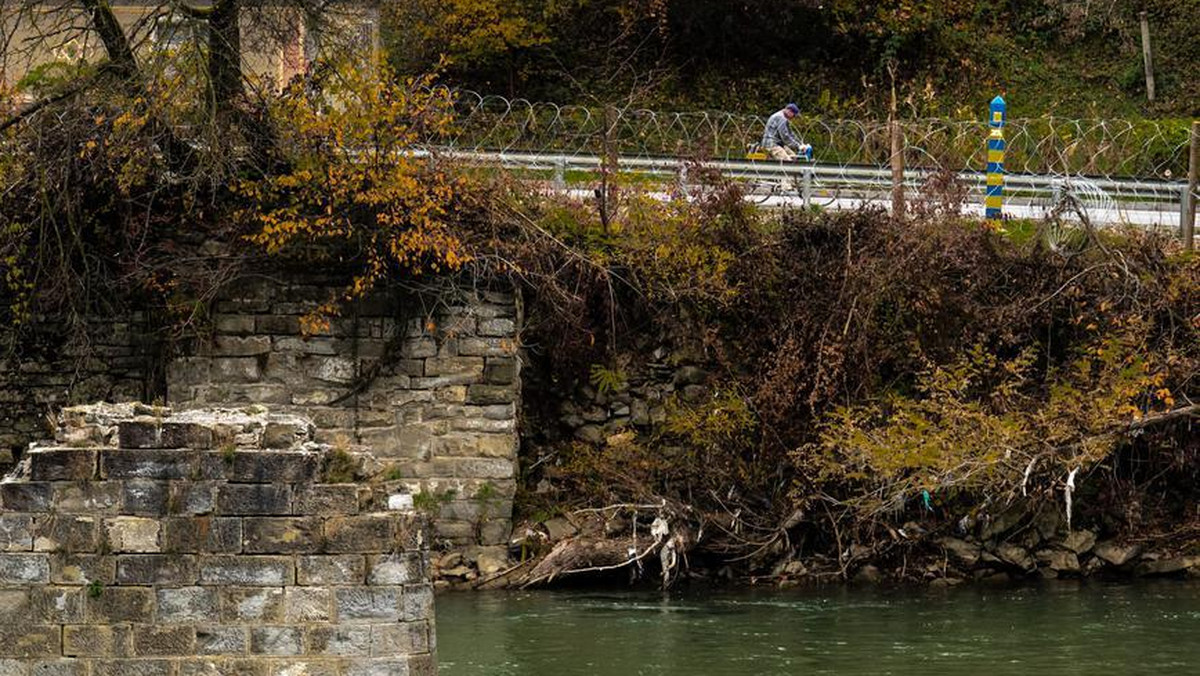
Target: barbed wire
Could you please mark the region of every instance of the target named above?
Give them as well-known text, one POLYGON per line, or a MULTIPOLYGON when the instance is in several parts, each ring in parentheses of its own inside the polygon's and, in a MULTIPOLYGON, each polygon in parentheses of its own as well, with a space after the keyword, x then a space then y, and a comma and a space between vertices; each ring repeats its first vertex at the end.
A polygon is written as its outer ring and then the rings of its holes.
MULTIPOLYGON (((633 107, 595 107, 557 104, 458 90, 454 92, 458 125, 451 144, 462 149, 536 153, 613 153, 636 157, 692 157, 729 160, 745 159, 748 147, 760 139, 766 117, 717 111, 665 112, 633 107)), ((1009 119, 1004 130, 1007 142, 1006 170, 1010 173, 1170 180, 1186 174, 1189 121, 1082 119, 1047 117, 1009 119)), ((906 166, 918 169, 983 170, 986 162, 987 121, 926 118, 900 120, 906 166)), ((815 147, 815 161, 828 164, 886 167, 891 159, 889 122, 796 116, 792 121, 793 132, 815 147)))

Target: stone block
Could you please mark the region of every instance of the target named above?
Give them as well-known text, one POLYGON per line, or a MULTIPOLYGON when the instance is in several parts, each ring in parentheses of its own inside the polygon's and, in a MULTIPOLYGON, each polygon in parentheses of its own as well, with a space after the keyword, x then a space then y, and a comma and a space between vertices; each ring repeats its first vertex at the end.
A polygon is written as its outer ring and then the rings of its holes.
POLYGON ((214 448, 214 436, 211 428, 198 423, 166 420, 162 423, 160 437, 161 448, 202 450, 214 448))
MULTIPOLYGON (((196 627, 196 652, 200 655, 239 655, 247 653, 249 644, 247 626, 210 626, 202 625, 196 627)), ((222 676, 226 672, 216 672, 222 676)))
POLYGON ((207 357, 183 357, 174 359, 167 364, 167 379, 169 390, 173 393, 187 387, 206 384, 211 381, 210 374, 211 360, 207 357))
POLYGON ((229 335, 244 335, 251 334, 256 332, 255 316, 243 315, 220 314, 215 317, 215 329, 217 333, 229 335))
POLYGON ((123 449, 160 449, 165 447, 161 443, 163 419, 151 417, 138 417, 131 419, 118 421, 118 446, 123 449))
POLYGON ((324 525, 325 551, 335 553, 389 552, 396 549, 396 519, 390 515, 384 514, 369 514, 364 515, 341 517, 333 517, 326 520, 324 525))
POLYGON ((78 585, 85 585, 95 582, 106 585, 115 584, 116 557, 107 555, 67 553, 56 553, 50 557, 50 581, 55 584, 78 585))
POLYGON ((514 403, 516 394, 514 387, 482 384, 476 384, 468 387, 467 403, 481 405, 514 403))
POLYGON ((285 590, 285 622, 293 623, 331 622, 333 615, 333 592, 331 588, 317 587, 293 587, 285 590))
POLYGON ((216 485, 211 482, 178 482, 170 484, 166 515, 191 515, 195 516, 211 514, 215 507, 215 497, 216 485))
POLYGON ((340 676, 340 663, 336 660, 321 660, 305 659, 303 660, 273 660, 267 663, 266 667, 268 676, 340 676))
POLYGON ((436 473, 441 476, 469 479, 477 478, 484 479, 505 479, 513 477, 515 468, 513 461, 499 458, 434 458, 433 462, 436 473))
POLYGON ((154 592, 151 588, 131 587, 106 587, 85 595, 85 616, 88 623, 105 624, 113 624, 125 622, 144 622, 151 617, 154 604, 154 592))
POLYGON ((123 585, 190 585, 196 582, 198 576, 196 556, 192 555, 170 554, 135 554, 117 556, 117 583, 123 585))
POLYGON ((412 584, 422 580, 422 558, 420 554, 412 553, 394 553, 388 554, 367 555, 368 574, 367 579, 368 584, 379 586, 412 584))
POLYGON ((363 623, 399 621, 403 616, 402 604, 404 595, 399 588, 358 587, 344 587, 334 589, 337 615, 337 620, 342 623, 363 623))
POLYGON ((406 656, 411 654, 429 652, 430 647, 428 625, 423 621, 383 625, 376 625, 372 627, 372 648, 371 653, 373 657, 393 657, 406 656))
POLYGON ((240 451, 234 454, 232 466, 226 471, 229 481, 273 483, 304 483, 311 482, 319 470, 319 457, 317 453, 304 451, 240 451))
POLYGON ((24 514, 0 513, 0 551, 9 552, 30 552, 33 547, 33 529, 34 523, 32 515, 24 514))
POLYGON ((484 319, 478 322, 478 333, 481 336, 496 337, 511 337, 516 335, 516 326, 513 319, 505 318, 494 318, 492 319, 484 319))
POLYGON ((440 376, 461 375, 482 376, 485 366, 483 357, 449 357, 445 358, 430 358, 425 360, 424 376, 440 376))
POLYGON ((211 360, 211 367, 212 379, 219 383, 249 383, 261 381, 262 374, 258 358, 254 357, 228 357, 226 358, 215 358, 211 360))
POLYGON ((84 590, 79 587, 68 587, 50 586, 48 587, 36 587, 30 590, 28 610, 23 619, 28 622, 52 624, 67 624, 84 622, 84 590))
POLYGON ((50 573, 49 554, 3 553, 0 557, 0 586, 9 585, 20 585, 49 582, 50 573))
POLYGON ((174 664, 171 660, 157 659, 121 659, 112 661, 106 660, 96 660, 92 662, 92 676, 175 676, 174 664))
POLYGON ((52 481, 89 481, 96 477, 97 458, 98 452, 93 449, 71 449, 40 448, 31 450, 25 454, 30 463, 29 477, 33 482, 52 481))
POLYGON ((217 492, 217 512, 223 515, 291 515, 292 490, 290 486, 263 484, 229 484, 219 486, 217 492))
POLYGON ((321 534, 321 521, 315 517, 248 517, 243 520, 243 552, 254 554, 298 553, 312 549, 321 534))
POLYGON ((220 588, 220 613, 222 622, 283 622, 283 604, 284 594, 282 588, 220 588))
POLYGON ((458 354, 465 356, 506 357, 516 356, 516 341, 510 338, 463 337, 458 340, 458 354))
POLYGON ((20 658, 57 657, 61 655, 62 634, 60 626, 48 625, 34 625, 30 623, 13 625, 0 624, 0 658, 20 658))
POLYGON ((120 486, 120 510, 122 514, 136 516, 155 517, 166 516, 169 494, 169 483, 165 481, 160 481, 141 479, 133 479, 125 482, 106 482, 106 485, 120 486))
POLYGON ((30 600, 31 588, 0 588, 0 616, 6 624, 13 618, 24 618, 29 617, 30 609, 30 600))
POLYGON ((160 522, 155 519, 133 516, 105 518, 103 523, 104 535, 108 550, 115 553, 154 553, 163 551, 160 540, 160 522))
POLYGON ((438 352, 437 342, 433 338, 427 337, 418 337, 404 340, 401 346, 401 356, 408 359, 422 359, 437 356, 438 352))
POLYGON ((297 583, 304 586, 317 585, 363 585, 365 578, 365 561, 363 556, 358 554, 345 554, 343 555, 314 555, 300 556, 296 558, 297 574, 297 583))
POLYGON ((404 589, 402 604, 402 620, 408 622, 424 620, 430 620, 434 618, 434 597, 432 583, 421 583, 413 585, 407 585, 404 589))
POLYGON ((160 588, 156 591, 157 613, 157 622, 162 623, 213 622, 219 621, 219 596, 216 589, 209 587, 160 588))
POLYGON ((371 648, 371 625, 361 625, 359 626, 314 626, 307 629, 305 640, 307 654, 322 655, 351 656, 369 656, 371 648))
POLYGON ((213 344, 213 355, 220 357, 250 357, 268 354, 271 350, 271 337, 261 335, 243 336, 217 335, 213 344))
POLYGON ((311 426, 306 422, 293 422, 269 421, 264 428, 261 443, 262 448, 277 449, 286 449, 305 442, 311 439, 312 433, 311 426))
POLYGON ((389 659, 363 659, 350 659, 343 667, 342 676, 411 676, 408 660, 403 658, 389 659))
POLYGON ((133 625, 133 640, 134 654, 138 656, 154 657, 159 656, 176 656, 191 655, 195 653, 195 627, 188 625, 173 626, 143 625, 133 625))
POLYGON ((242 523, 240 519, 232 517, 219 517, 202 516, 169 518, 163 522, 164 536, 164 551, 172 553, 236 553, 241 551, 242 535, 242 523))
POLYGON ((102 476, 110 480, 144 479, 165 480, 176 480, 193 479, 197 469, 198 458, 192 452, 181 450, 139 449, 120 449, 101 452, 100 464, 102 476))
POLYGON ((0 508, 6 511, 29 512, 46 512, 52 508, 53 500, 53 484, 40 482, 20 483, 0 483, 0 508))
POLYGON ((108 482, 101 482, 90 481, 86 482, 60 483, 53 486, 55 511, 60 513, 97 515, 118 513, 121 503, 121 485, 108 482))
POLYGON ((358 484, 311 484, 297 487, 293 504, 293 513, 300 515, 307 515, 316 514, 324 516, 347 515, 355 515, 359 512, 358 491, 358 484))
POLYGON ((420 377, 413 377, 410 382, 410 388, 418 390, 428 390, 446 388, 456 386, 466 386, 479 382, 481 375, 470 373, 448 374, 447 375, 420 377))
POLYGON ((294 584, 294 566, 291 558, 279 556, 224 556, 219 555, 202 557, 200 563, 200 582, 205 585, 278 586, 294 584))
POLYGON ((265 627, 250 627, 250 653, 264 655, 300 655, 303 650, 303 635, 301 629, 296 627, 276 626, 269 626, 265 627))
POLYGON ((90 675, 89 665, 85 662, 72 659, 47 659, 45 660, 35 660, 28 663, 30 676, 86 676, 90 675))
POLYGON ((70 657, 128 657, 132 652, 132 633, 129 626, 121 625, 71 625, 63 627, 63 655, 70 657))
POLYGON ((97 550, 98 540, 97 521, 94 517, 65 514, 53 514, 36 517, 33 529, 33 551, 54 552, 93 552, 97 550))
POLYGON ((331 338, 308 338, 290 337, 288 338, 276 338, 274 345, 275 349, 282 352, 294 352, 303 354, 314 355, 332 356, 338 354, 331 338))
POLYGON ((515 432, 513 434, 493 435, 482 435, 477 438, 476 445, 479 455, 489 458, 503 458, 515 462, 519 445, 519 440, 515 432))

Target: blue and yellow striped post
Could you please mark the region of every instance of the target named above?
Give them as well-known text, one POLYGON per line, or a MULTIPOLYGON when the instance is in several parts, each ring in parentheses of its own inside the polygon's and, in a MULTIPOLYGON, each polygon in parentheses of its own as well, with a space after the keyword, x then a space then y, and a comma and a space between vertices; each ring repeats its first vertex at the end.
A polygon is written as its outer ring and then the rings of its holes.
POLYGON ((999 221, 1003 216, 1003 202, 1005 142, 1003 130, 1006 119, 1006 104, 1002 96, 996 96, 990 103, 989 136, 988 141, 985 210, 986 220, 999 221))

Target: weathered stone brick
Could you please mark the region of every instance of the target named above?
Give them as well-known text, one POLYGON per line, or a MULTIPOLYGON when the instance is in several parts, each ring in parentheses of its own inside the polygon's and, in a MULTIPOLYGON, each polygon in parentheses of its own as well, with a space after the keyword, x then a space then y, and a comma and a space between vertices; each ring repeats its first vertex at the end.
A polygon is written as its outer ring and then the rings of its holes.
POLYGON ((117 486, 121 488, 120 510, 122 514, 128 515, 152 517, 165 516, 167 511, 170 484, 165 481, 160 481, 140 479, 133 479, 125 482, 106 482, 107 485, 117 486))
POLYGON ((164 534, 164 551, 172 553, 196 552, 194 553, 236 553, 241 551, 242 535, 242 524, 241 519, 230 517, 199 516, 168 518, 163 522, 164 534))
POLYGON ((512 403, 515 399, 515 391, 513 387, 509 386, 504 386, 481 384, 477 384, 469 386, 467 400, 468 403, 482 405, 512 403))
POLYGON ((403 594, 399 588, 355 587, 335 588, 335 595, 338 621, 345 623, 388 621, 401 620, 403 613, 402 608, 403 594))
POLYGON ((318 472, 320 459, 318 453, 302 451, 240 451, 234 454, 232 466, 227 470, 227 478, 232 481, 255 482, 304 483, 312 481, 318 472))
POLYGON ((411 338, 404 341, 401 347, 401 356, 410 359, 421 359, 431 357, 435 357, 438 353, 438 348, 437 343, 433 338, 427 337, 411 338))
POLYGON ((268 354, 271 350, 271 339, 267 336, 241 336, 218 335, 214 341, 213 348, 213 354, 222 357, 249 357, 268 354))
POLYGON ((262 334, 296 335, 300 333, 300 321, 298 316, 292 315, 261 315, 255 318, 255 332, 262 334))
POLYGON ((484 338, 466 337, 458 339, 458 354, 467 356, 504 357, 516 355, 516 341, 509 338, 484 338))
POLYGON ((379 554, 367 556, 368 575, 367 580, 369 585, 385 586, 390 585, 401 585, 419 582, 423 579, 422 556, 417 553, 394 553, 392 554, 379 554))
POLYGON ((97 451, 93 449, 73 449, 37 448, 29 451, 26 455, 30 463, 30 479, 35 482, 50 481, 86 481, 95 478, 96 472, 97 451))
POLYGON ((33 517, 28 514, 22 514, 0 513, 0 551, 11 552, 31 551, 33 547, 33 517))
POLYGON ((383 657, 404 656, 416 653, 428 652, 430 648, 428 625, 423 621, 383 625, 376 625, 372 627, 372 648, 371 653, 373 657, 383 657))
POLYGON ((94 593, 89 590, 85 597, 85 618, 90 623, 110 624, 124 622, 144 622, 151 617, 154 601, 153 589, 137 587, 105 587, 94 593))
POLYGON ((161 442, 162 430, 162 420, 156 418, 140 417, 132 419, 119 421, 118 426, 118 446, 123 449, 153 449, 164 448, 161 442))
POLYGON ((88 676, 90 672, 89 665, 82 661, 70 659, 47 659, 43 660, 35 660, 28 662, 30 676, 88 676))
POLYGON ((280 586, 294 584, 294 570, 292 559, 288 557, 274 556, 218 556, 202 557, 200 563, 200 584, 218 584, 252 586, 280 586))
POLYGON ((461 375, 482 376, 485 366, 483 357, 449 357, 445 358, 430 358, 425 360, 424 376, 438 376, 461 375))
POLYGON ((292 623, 328 622, 333 618, 333 593, 331 589, 319 587, 293 587, 285 590, 285 622, 292 623))
POLYGON ((258 357, 227 357, 225 358, 215 358, 211 360, 211 371, 213 381, 221 383, 249 383, 261 380, 262 375, 258 357))
POLYGON ((356 516, 334 517, 327 519, 324 527, 325 551, 332 553, 371 552, 385 552, 394 551, 396 544, 396 520, 389 514, 365 514, 356 516))
POLYGON ((343 667, 342 676, 410 676, 409 664, 407 659, 365 659, 359 658, 349 660, 343 667))
POLYGON ((157 621, 163 623, 173 623, 219 621, 219 596, 216 588, 206 587, 161 588, 156 591, 157 611, 157 621))
POLYGON ((97 521, 94 517, 65 514, 51 514, 37 517, 34 522, 33 533, 33 547, 35 551, 56 552, 96 552, 98 541, 98 532, 97 521))
POLYGON ((70 657, 126 657, 132 653, 132 633, 129 626, 121 625, 68 625, 63 628, 63 655, 70 657))
POLYGON ((317 585, 363 585, 365 576, 365 565, 364 556, 357 554, 346 554, 344 555, 316 555, 300 556, 296 558, 297 572, 297 583, 304 586, 317 585))
POLYGON ((405 586, 402 602, 402 619, 408 622, 426 620, 434 617, 434 597, 432 584, 425 582, 418 584, 405 586))
POLYGON ((516 332, 515 322, 511 319, 507 318, 482 319, 478 325, 478 332, 480 336, 499 337, 503 337, 514 336, 516 332))
POLYGON ((0 557, 0 586, 7 585, 18 585, 34 583, 45 583, 49 582, 50 567, 48 554, 2 553, 0 557))
POLYGON ((217 512, 224 515, 289 515, 291 511, 292 488, 286 485, 254 484, 229 484, 219 486, 217 492, 217 512))
POLYGON ((106 660, 97 660, 92 662, 92 676, 174 676, 174 664, 171 660, 155 659, 121 659, 112 661, 106 660))
POLYGON ((193 452, 183 450, 135 449, 121 449, 101 452, 100 466, 103 477, 110 480, 133 479, 182 480, 192 479, 197 471, 197 457, 193 452))
POLYGON ((370 656, 371 642, 371 628, 368 624, 359 626, 318 626, 310 627, 306 633, 306 652, 310 654, 348 656, 370 656))
POLYGON ((300 655, 303 649, 302 632, 298 627, 271 626, 273 627, 252 627, 250 631, 250 654, 281 655, 300 655))
POLYGON ((48 511, 52 508, 53 500, 53 484, 46 482, 5 482, 0 484, 0 508, 7 511, 28 512, 43 512, 48 511))
POLYGON ((273 420, 268 422, 264 428, 261 440, 261 447, 268 449, 286 449, 310 440, 312 435, 311 425, 299 419, 291 419, 287 420, 273 420))
POLYGON ((221 619, 225 622, 241 622, 245 621, 266 622, 283 622, 283 588, 224 588, 219 590, 221 619))
POLYGON ((104 519, 103 528, 108 550, 115 553, 125 552, 132 553, 153 553, 162 551, 160 540, 160 522, 155 519, 140 517, 114 517, 104 519))
POLYGON ((83 482, 59 483, 54 485, 54 498, 55 510, 60 513, 74 513, 94 515, 115 514, 120 508, 120 485, 108 482, 83 482))
POLYGON ((10 618, 26 617, 29 613, 30 601, 30 588, 0 588, 0 618, 5 618, 5 622, 10 618))
POLYGON ((69 587, 50 586, 46 587, 36 587, 30 590, 28 615, 24 617, 25 621, 52 624, 80 623, 84 620, 83 588, 77 587, 69 587))
POLYGON ((34 625, 30 623, 12 625, 0 623, 0 657, 28 658, 61 656, 61 627, 52 625, 34 625))
POLYGON ((168 554, 135 554, 117 556, 117 583, 124 585, 189 585, 195 583, 198 575, 196 557, 192 555, 168 554))
POLYGON ((214 436, 211 428, 198 423, 166 420, 161 424, 160 447, 171 449, 191 449, 200 450, 214 448, 214 436))
POLYGON ((315 517, 248 517, 243 520, 244 537, 243 552, 259 554, 296 553, 313 549, 317 540, 321 534, 321 521, 315 517))
POLYGON ((170 484, 166 515, 203 515, 212 513, 215 507, 215 498, 216 484, 209 482, 174 482, 170 484))
POLYGON ((496 458, 456 458, 434 458, 433 462, 435 470, 440 476, 454 477, 467 479, 482 478, 507 479, 513 476, 515 468, 513 462, 509 460, 496 458))
MULTIPOLYGON (((248 649, 248 630, 246 626, 202 625, 196 627, 196 650, 199 655, 232 655, 245 654, 248 649)), ((224 676, 225 672, 217 672, 224 676)))
POLYGON ((340 663, 336 660, 315 660, 310 658, 301 660, 270 660, 266 666, 268 676, 340 676, 340 663))
POLYGON ((218 333, 232 335, 242 335, 254 333, 256 329, 255 317, 246 315, 218 314, 215 318, 215 328, 218 333))
POLYGON ((69 553, 60 552, 52 555, 50 559, 50 580, 55 584, 78 585, 85 585, 94 582, 107 585, 115 583, 116 557, 108 555, 69 553))
POLYGON ((134 654, 138 656, 178 656, 195 654, 195 627, 188 625, 168 626, 146 625, 133 625, 133 636, 134 654))
POLYGON ((293 513, 298 515, 317 514, 324 516, 345 515, 353 515, 359 512, 358 484, 309 484, 297 488, 293 505, 293 513))

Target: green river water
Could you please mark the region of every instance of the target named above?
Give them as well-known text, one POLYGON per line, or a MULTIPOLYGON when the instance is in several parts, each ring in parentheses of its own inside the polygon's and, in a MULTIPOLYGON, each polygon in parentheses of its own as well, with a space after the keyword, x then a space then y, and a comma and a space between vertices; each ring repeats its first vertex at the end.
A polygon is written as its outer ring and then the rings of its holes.
POLYGON ((851 588, 793 591, 721 591, 657 593, 549 592, 447 593, 436 599, 440 675, 446 676, 548 676, 898 674, 941 676, 948 674, 1200 674, 1200 582, 1167 581, 1135 584, 1059 583, 1007 588, 973 586, 946 590, 851 588))

